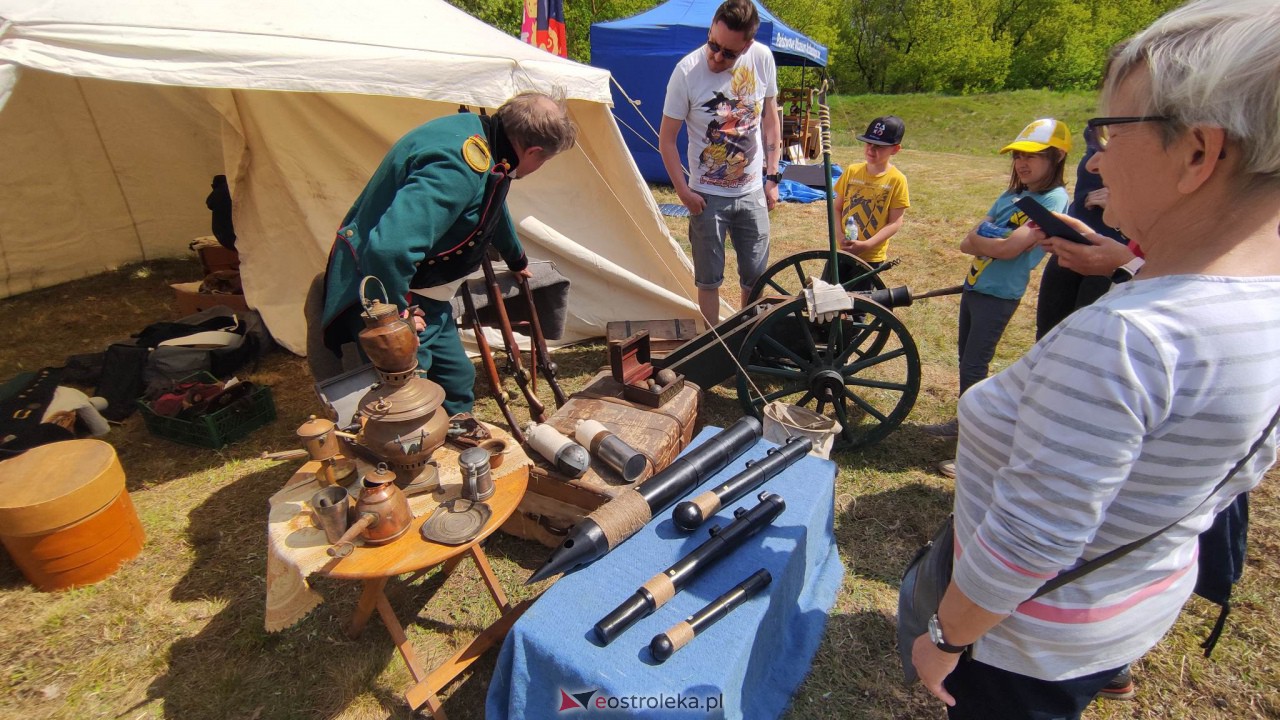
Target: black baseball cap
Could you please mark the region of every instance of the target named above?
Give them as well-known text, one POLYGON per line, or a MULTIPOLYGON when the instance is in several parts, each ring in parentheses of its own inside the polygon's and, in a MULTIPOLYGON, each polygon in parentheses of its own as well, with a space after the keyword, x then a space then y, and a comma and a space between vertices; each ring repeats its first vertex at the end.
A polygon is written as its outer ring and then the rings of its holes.
POLYGON ((858 140, 876 145, 889 146, 900 144, 905 132, 905 125, 902 119, 894 115, 880 116, 872 121, 864 134, 857 136, 858 140))

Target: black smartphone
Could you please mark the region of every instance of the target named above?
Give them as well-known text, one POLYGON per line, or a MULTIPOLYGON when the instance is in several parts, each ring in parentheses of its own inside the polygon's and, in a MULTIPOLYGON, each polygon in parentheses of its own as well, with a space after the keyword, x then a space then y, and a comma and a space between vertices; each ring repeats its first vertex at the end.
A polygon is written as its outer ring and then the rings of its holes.
POLYGON ((1014 204, 1021 210, 1044 231, 1046 235, 1053 237, 1059 237, 1076 243, 1088 245, 1092 244, 1077 231, 1060 219, 1036 200, 1028 195, 1015 200, 1014 204))

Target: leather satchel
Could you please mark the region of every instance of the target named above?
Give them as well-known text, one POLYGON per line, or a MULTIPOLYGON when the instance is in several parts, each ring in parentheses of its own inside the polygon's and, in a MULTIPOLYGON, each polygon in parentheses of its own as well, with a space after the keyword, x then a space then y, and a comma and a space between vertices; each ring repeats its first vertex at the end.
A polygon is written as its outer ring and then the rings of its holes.
POLYGON ((905 570, 900 587, 898 612, 897 643, 906 682, 913 683, 918 678, 912 660, 912 649, 915 638, 927 632, 928 622, 937 611, 943 596, 951 580, 954 549, 954 517, 949 515, 943 525, 925 545, 919 549, 905 570))

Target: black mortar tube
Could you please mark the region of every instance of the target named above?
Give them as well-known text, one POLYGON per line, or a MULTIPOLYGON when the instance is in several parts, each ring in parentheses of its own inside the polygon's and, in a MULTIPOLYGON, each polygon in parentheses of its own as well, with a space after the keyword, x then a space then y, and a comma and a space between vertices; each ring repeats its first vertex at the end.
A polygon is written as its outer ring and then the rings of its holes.
POLYGON ((748 461, 746 469, 731 478, 721 485, 694 498, 678 503, 673 512, 673 523, 681 530, 691 532, 722 508, 741 498, 808 454, 812 447, 812 439, 796 435, 788 439, 783 446, 770 449, 764 459, 748 461))
POLYGON ((657 596, 647 587, 653 584, 670 586, 677 594, 692 580, 742 544, 749 538, 771 523, 786 508, 782 497, 766 492, 760 492, 758 504, 751 509, 740 508, 734 512, 735 520, 722 529, 717 526, 710 528, 710 538, 663 572, 648 581, 631 596, 596 624, 594 629, 599 640, 607 645, 633 624, 662 606, 668 600, 657 596))
POLYGON ((772 579, 768 570, 762 568, 754 573, 741 583, 717 598, 693 615, 665 632, 654 636, 650 644, 650 652, 659 663, 664 662, 676 651, 683 647, 695 637, 769 585, 772 579))
MULTIPOLYGON (((762 431, 761 421, 751 416, 744 416, 732 425, 685 455, 679 457, 667 467, 636 488, 625 490, 624 493, 634 492, 647 503, 652 518, 726 466, 757 441, 762 431)), ((574 526, 567 537, 544 564, 526 581, 527 585, 592 562, 609 552, 608 540, 597 519, 606 503, 574 526)), ((627 530, 617 542, 620 543, 640 528, 627 530)))

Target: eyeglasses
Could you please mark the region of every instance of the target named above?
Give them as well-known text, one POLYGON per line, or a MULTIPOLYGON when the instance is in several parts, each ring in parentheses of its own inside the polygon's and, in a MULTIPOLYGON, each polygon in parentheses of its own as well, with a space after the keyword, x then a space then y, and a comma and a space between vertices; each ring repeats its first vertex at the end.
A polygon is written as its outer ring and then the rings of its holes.
POLYGON ((738 58, 745 50, 734 51, 725 48, 719 44, 708 38, 706 45, 713 54, 718 54, 722 55, 724 59, 732 61, 738 58))
POLYGON ((1120 116, 1118 117, 1099 117, 1088 120, 1084 135, 1086 143, 1091 150, 1098 151, 1104 151, 1109 143, 1109 134, 1108 127, 1112 125, 1129 124, 1147 122, 1171 122, 1173 118, 1166 116, 1120 116))

